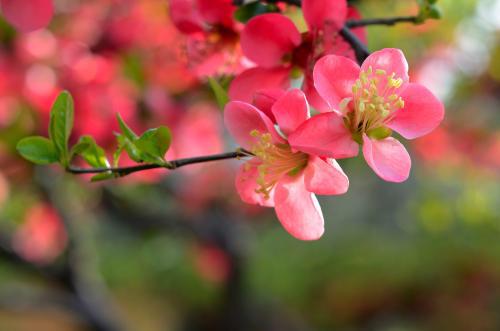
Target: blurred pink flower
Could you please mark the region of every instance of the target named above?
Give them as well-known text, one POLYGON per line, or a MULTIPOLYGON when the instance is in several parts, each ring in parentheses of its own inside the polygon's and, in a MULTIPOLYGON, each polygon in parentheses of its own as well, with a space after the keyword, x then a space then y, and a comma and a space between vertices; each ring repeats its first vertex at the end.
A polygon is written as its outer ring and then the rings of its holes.
POLYGON ((431 92, 422 85, 409 82, 407 61, 399 49, 384 49, 373 53, 366 59, 360 68, 355 62, 342 56, 328 55, 319 60, 314 69, 314 81, 316 89, 328 104, 332 111, 315 116, 297 129, 289 138, 290 144, 300 151, 329 157, 340 158, 352 157, 358 155, 358 144, 362 146, 365 159, 374 172, 386 181, 401 182, 408 178, 411 165, 410 157, 404 146, 394 138, 390 137, 393 129, 407 139, 413 139, 427 134, 437 127, 444 117, 444 106, 431 92))
MULTIPOLYGON (((256 68, 248 69, 234 79, 229 90, 229 94, 232 100, 251 102, 256 90, 276 87, 289 88, 291 76, 297 74, 297 69, 304 73, 304 90, 312 106, 320 110, 327 110, 324 102, 317 94, 312 83, 312 68, 317 59, 326 54, 334 54, 343 55, 355 58, 353 50, 339 35, 339 31, 347 19, 360 17, 358 11, 352 7, 348 7, 346 0, 303 0, 303 7, 304 16, 310 31, 301 34, 292 20, 282 14, 274 13, 259 15, 251 19, 245 26, 241 34, 241 45, 244 55, 257 64, 256 68)), ((352 30, 361 40, 366 41, 365 29, 357 28, 352 30)))
POLYGON ((283 227, 293 236, 302 240, 314 240, 320 238, 324 232, 323 215, 315 194, 335 195, 346 193, 349 184, 348 179, 334 159, 322 158, 313 152, 297 152, 290 145, 285 137, 292 134, 310 116, 308 103, 302 91, 295 89, 287 92, 274 103, 271 110, 276 121, 271 120, 264 112, 245 102, 233 101, 226 106, 224 115, 226 125, 232 135, 239 144, 253 153, 254 157, 241 166, 236 179, 236 188, 242 200, 247 203, 273 207, 283 227), (279 124, 279 130, 274 127, 279 124))
POLYGON ((197 75, 202 77, 225 74, 233 74, 242 70, 244 65, 239 44, 239 23, 235 22, 233 15, 236 8, 232 3, 232 0, 169 0, 171 18, 175 26, 183 33, 188 35, 186 49, 189 64, 197 75))
POLYGON ((28 32, 45 27, 51 20, 53 13, 53 5, 52 0, 0 0, 0 9, 8 22, 21 31, 28 32))
POLYGON ((67 242, 67 236, 59 216, 55 210, 50 205, 44 204, 38 204, 28 210, 25 220, 16 233, 13 239, 13 244, 16 251, 26 259, 32 262, 43 264, 47 264, 51 262, 61 254, 66 246, 67 242))

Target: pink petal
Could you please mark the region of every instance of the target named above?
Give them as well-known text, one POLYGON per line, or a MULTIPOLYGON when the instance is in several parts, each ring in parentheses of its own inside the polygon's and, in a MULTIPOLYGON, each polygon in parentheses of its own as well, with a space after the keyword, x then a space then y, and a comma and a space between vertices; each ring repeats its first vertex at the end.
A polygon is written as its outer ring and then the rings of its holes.
POLYGON ((307 75, 306 73, 304 80, 302 88, 307 97, 308 102, 314 109, 320 112, 325 112, 333 110, 326 102, 318 93, 314 86, 314 82, 311 74, 307 75))
POLYGON ((274 129, 274 125, 266 115, 256 108, 248 103, 237 101, 232 101, 227 104, 224 111, 224 122, 229 131, 239 145, 247 149, 251 149, 258 140, 250 134, 252 131, 256 130, 263 134, 270 132, 276 142, 285 142, 274 129))
POLYGON ((349 180, 335 159, 327 158, 329 159, 323 160, 322 158, 311 156, 307 166, 304 171, 304 176, 306 189, 311 192, 322 195, 334 195, 343 194, 347 192, 349 185, 349 180))
POLYGON ((268 89, 262 90, 257 91, 254 95, 254 99, 252 103, 254 106, 263 112, 276 124, 276 120, 272 111, 272 107, 279 98, 285 94, 285 90, 277 88, 272 89, 268 89))
POLYGON ((395 73, 396 78, 401 78, 405 84, 409 80, 408 73, 408 64, 403 52, 399 49, 390 48, 386 48, 381 50, 374 52, 362 63, 361 69, 366 71, 372 65, 373 70, 380 69, 385 70, 388 75, 395 73))
POLYGON ((244 55, 260 66, 270 68, 282 65, 284 56, 292 52, 293 49, 301 43, 301 35, 291 20, 281 14, 273 13, 259 15, 251 19, 245 26, 241 34, 241 45, 244 55))
POLYGON ((365 133, 363 136, 363 154, 368 164, 378 176, 387 181, 392 182, 403 182, 408 178, 411 166, 411 159, 405 147, 397 140, 392 137, 390 137, 380 140, 371 140, 365 133))
POLYGON ((300 240, 316 240, 320 238, 324 231, 324 221, 321 209, 315 195, 305 189, 303 176, 298 176, 292 177, 286 176, 276 185, 274 198, 275 206, 275 210, 278 218, 283 226, 291 235, 300 240))
POLYGON ((298 127, 296 131, 289 135, 288 140, 292 147, 303 152, 318 156, 338 158, 344 158, 356 156, 359 149, 358 144, 352 139, 351 134, 345 126, 342 117, 333 112, 328 112, 317 115, 311 118, 298 127))
POLYGON ((262 206, 273 207, 274 205, 274 198, 273 200, 274 191, 271 192, 269 198, 265 199, 264 195, 256 192, 259 186, 257 182, 258 174, 257 166, 258 162, 255 158, 241 165, 236 176, 235 183, 237 191, 241 199, 245 202, 251 204, 257 204, 262 206))
POLYGON ((184 33, 189 34, 198 32, 202 32, 204 29, 204 22, 198 10, 196 0, 169 0, 169 12, 173 23, 177 29, 184 33))
POLYGON ((232 0, 197 0, 198 8, 200 14, 206 22, 212 25, 223 25, 229 27, 233 26, 233 15, 236 8, 232 3, 232 0))
POLYGON ((263 90, 280 88, 281 89, 287 89, 290 85, 289 72, 290 74, 290 68, 284 67, 270 69, 260 68, 259 67, 246 70, 234 78, 230 85, 228 93, 231 100, 236 100, 248 102, 252 102, 256 93, 263 90))
POLYGON ((310 29, 313 30, 323 29, 325 25, 332 26, 339 30, 344 25, 347 15, 347 1, 343 0, 302 0, 302 8, 305 19, 310 29))
POLYGON ((52 0, 0 0, 0 7, 3 14, 8 21, 19 30, 27 32, 42 28, 48 25, 53 15, 53 5, 52 0))
POLYGON ((310 117, 309 108, 305 95, 300 89, 292 89, 284 94, 281 98, 276 101, 272 108, 272 111, 276 119, 278 125, 284 134, 288 135, 293 132, 296 128, 310 117))
POLYGON ((352 97, 352 87, 359 76, 360 70, 359 66, 352 60, 342 56, 332 55, 327 55, 320 59, 315 65, 313 74, 314 78, 314 84, 319 94, 329 105, 332 108, 338 109, 338 104, 345 98, 352 97))
POLYGON ((419 84, 409 83, 402 93, 401 96, 405 103, 404 108, 397 111, 393 120, 387 125, 392 129, 398 132, 404 137, 408 139, 413 139, 428 134, 440 124, 444 117, 444 105, 425 87, 419 84))

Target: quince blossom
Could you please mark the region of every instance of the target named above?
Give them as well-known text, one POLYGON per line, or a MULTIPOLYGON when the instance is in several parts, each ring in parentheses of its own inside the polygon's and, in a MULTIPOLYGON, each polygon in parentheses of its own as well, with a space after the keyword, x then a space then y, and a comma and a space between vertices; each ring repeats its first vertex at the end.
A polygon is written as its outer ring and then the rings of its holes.
POLYGON ((402 182, 408 178, 411 165, 411 159, 404 146, 397 140, 391 136, 393 129, 406 139, 413 139, 427 134, 439 125, 444 116, 444 106, 428 89, 419 84, 409 82, 408 65, 403 53, 397 49, 384 49, 373 53, 366 59, 360 68, 354 61, 342 56, 328 55, 319 60, 314 69, 314 81, 316 89, 329 105, 332 111, 315 116, 303 124, 288 139, 293 148, 306 153, 313 153, 325 157, 342 158, 353 157, 358 154, 358 144, 362 146, 364 158, 377 175, 389 182, 402 182))
POLYGON ((197 76, 201 77, 225 74, 233 74, 244 69, 242 61, 242 56, 239 41, 239 27, 238 23, 234 21, 233 16, 236 9, 231 0, 169 0, 170 10, 170 14, 172 21, 179 31, 188 36, 186 50, 189 63, 192 67, 197 76))
POLYGON ((293 236, 302 240, 314 240, 320 238, 324 231, 324 219, 315 194, 334 195, 346 193, 349 183, 348 178, 334 159, 320 157, 315 153, 302 152, 294 150, 287 141, 286 136, 293 134, 297 128, 310 117, 308 104, 303 92, 294 88, 278 98, 271 108, 274 120, 252 105, 241 101, 232 101, 226 105, 224 117, 227 128, 240 145, 251 152, 254 157, 241 166, 236 178, 236 188, 242 200, 247 203, 270 207, 274 207, 278 218, 285 229, 293 236))
MULTIPOLYGON (((304 72, 304 79, 303 88, 311 104, 317 109, 326 110, 327 106, 317 94, 312 83, 312 70, 315 62, 322 56, 328 54, 335 54, 348 56, 354 59, 355 55, 349 44, 340 37, 338 32, 343 26, 346 20, 360 17, 356 9, 348 6, 346 0, 303 0, 302 5, 304 17, 308 25, 308 31, 301 34, 292 20, 282 14, 274 13, 262 14, 251 19, 245 26, 241 34, 241 47, 244 55, 258 66, 247 70, 234 79, 229 90, 229 94, 232 100, 251 102, 256 90, 277 87, 288 89, 290 82, 290 78, 304 72)), ((361 40, 366 41, 365 28, 357 28, 352 30, 361 40)))
POLYGON ((25 32, 30 32, 47 26, 53 15, 53 5, 52 0, 0 0, 0 9, 6 20, 18 29, 25 32))

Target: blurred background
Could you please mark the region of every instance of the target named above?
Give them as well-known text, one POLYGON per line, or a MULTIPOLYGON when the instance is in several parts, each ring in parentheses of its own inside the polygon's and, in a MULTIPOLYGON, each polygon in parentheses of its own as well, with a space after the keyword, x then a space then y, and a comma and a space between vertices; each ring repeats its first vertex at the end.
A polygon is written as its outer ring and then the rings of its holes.
MULTIPOLYGON (((56 167, 35 167, 18 157, 14 146, 20 138, 34 134, 46 134, 50 106, 60 89, 68 89, 75 97, 75 136, 88 133, 112 152, 117 111, 137 131, 162 124, 173 129, 173 145, 168 158, 187 157, 221 152, 235 147, 221 123, 222 114, 208 85, 200 76, 208 50, 201 48, 198 59, 187 59, 186 38, 171 25, 165 0, 56 0, 57 13, 48 29, 20 35, 2 20, 0 30, 0 331, 169 330, 358 330, 391 331, 442 330, 465 331, 500 330, 500 1, 496 0, 439 0, 444 18, 417 26, 406 24, 368 28, 369 50, 395 46, 404 50, 410 64, 410 76, 433 90, 446 104, 445 122, 433 133, 408 144, 413 163, 410 179, 401 185, 383 182, 358 158, 340 162, 352 182, 348 194, 320 199, 326 222, 325 236, 315 243, 295 240, 282 229, 272 210, 242 204, 232 184, 238 161, 212 163, 169 172, 151 171, 104 183, 89 183, 87 178, 64 174, 56 167)), ((417 6, 413 0, 362 0, 354 2, 364 17, 386 17, 416 14, 417 6)))

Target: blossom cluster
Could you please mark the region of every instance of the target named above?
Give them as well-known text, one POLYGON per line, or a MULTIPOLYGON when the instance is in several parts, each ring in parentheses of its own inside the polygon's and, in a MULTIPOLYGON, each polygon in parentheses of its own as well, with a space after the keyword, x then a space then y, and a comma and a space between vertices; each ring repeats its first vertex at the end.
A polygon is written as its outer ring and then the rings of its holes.
MULTIPOLYGON (((165 111, 174 100, 167 100, 160 90, 165 88, 174 93, 204 81, 235 76, 226 87, 217 86, 220 101, 225 104, 223 117, 226 127, 250 159, 242 165, 236 177, 236 188, 243 202, 274 208, 283 227, 294 237, 304 240, 316 240, 324 233, 324 220, 316 195, 338 195, 348 191, 349 179, 336 160, 358 156, 360 147, 369 167, 382 179, 391 182, 403 182, 408 178, 411 166, 410 156, 403 144, 393 136, 394 132, 407 139, 414 139, 427 134, 439 125, 444 115, 444 106, 427 88, 409 80, 408 65, 402 50, 391 48, 375 51, 360 64, 353 43, 343 37, 346 21, 361 18, 359 11, 344 0, 301 0, 301 10, 282 4, 256 2, 238 7, 230 0, 168 0, 170 20, 184 36, 182 56, 172 51, 180 42, 168 27, 149 32, 150 20, 139 8, 131 18, 118 17, 107 25, 110 31, 86 48, 71 42, 78 30, 70 31, 61 44, 64 56, 61 72, 72 78, 66 82, 87 119, 75 122, 79 132, 92 132, 102 142, 110 129, 109 110, 101 108, 118 109, 127 122, 137 117, 133 95, 145 93, 144 100, 153 113, 159 108, 162 115, 153 117, 164 121, 165 111), (143 72, 134 72, 134 58, 115 59, 112 50, 118 48, 136 53, 132 47, 142 43, 150 46, 156 57, 143 72), (126 68, 136 75, 136 86, 132 86, 116 74, 116 67, 127 61, 133 62, 126 68), (145 29, 138 33, 124 33, 120 27, 124 24, 138 24, 145 29), (183 57, 188 67, 164 67, 183 57)), ((32 2, 1 0, 0 5, 6 18, 20 29, 31 30, 47 23, 52 13, 52 2, 39 0, 32 2), (46 14, 34 19, 36 9, 46 14)), ((176 113, 174 123, 185 123, 177 141, 198 152, 221 149, 220 138, 209 130, 216 125, 176 113), (210 134, 198 134, 206 127, 210 134), (199 129, 193 129, 194 123, 200 123, 199 129)), ((138 137, 127 127, 129 141, 123 142, 114 166, 118 165, 120 152, 125 149, 130 159, 144 161, 130 148, 138 137)), ((366 30, 358 26, 350 31, 358 43, 366 43, 366 30)), ((160 146, 159 167, 169 164, 163 158, 170 145, 169 137, 167 146, 160 146)), ((52 96, 61 89, 54 86, 44 89, 44 96, 52 96)), ((80 21, 88 23, 87 14, 97 9, 89 5, 88 11, 81 13, 80 21)), ((83 28, 83 36, 96 37, 83 28)), ((166 155, 171 158, 173 152, 171 148, 166 155)), ((120 139, 128 138, 125 131, 120 139)))
MULTIPOLYGON (((242 200, 248 203, 274 207, 278 218, 286 230, 297 239, 314 240, 322 236, 324 229, 323 215, 315 195, 333 195, 346 193, 349 185, 348 179, 336 160, 356 156, 360 147, 367 163, 381 179, 391 182, 403 182, 408 178, 411 165, 410 156, 402 143, 392 136, 393 131, 408 139, 418 138, 432 131, 443 120, 444 110, 442 103, 424 86, 409 81, 408 64, 400 49, 384 49, 374 52, 359 66, 355 61, 354 51, 339 33, 348 18, 359 18, 359 12, 342 0, 302 0, 302 13, 308 29, 301 34, 293 21, 282 13, 266 13, 252 17, 242 28, 230 22, 231 11, 215 6, 210 6, 204 1, 171 0, 172 17, 179 28, 187 33, 201 34, 208 40, 216 40, 221 43, 220 47, 228 47, 228 41, 220 31, 240 31, 242 59, 233 63, 241 64, 229 88, 230 102, 225 106, 224 117, 226 126, 239 145, 246 149, 253 158, 242 165, 236 179, 236 188, 242 200), (299 89, 289 87, 300 77, 299 89), (311 117, 310 105, 320 113, 311 117), (239 70, 246 62, 249 68, 239 70)), ((356 33, 361 41, 366 41, 365 29, 357 29, 356 33)), ((230 9, 230 2, 219 1, 230 9)), ((240 54, 232 52, 233 57, 240 54)))

